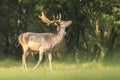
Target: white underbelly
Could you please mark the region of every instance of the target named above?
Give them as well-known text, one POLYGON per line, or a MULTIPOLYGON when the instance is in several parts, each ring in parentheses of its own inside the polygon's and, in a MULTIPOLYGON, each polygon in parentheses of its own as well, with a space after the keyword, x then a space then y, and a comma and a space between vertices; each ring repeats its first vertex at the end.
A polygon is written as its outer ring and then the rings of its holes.
POLYGON ((39 51, 41 44, 37 42, 29 42, 28 45, 29 49, 33 51, 39 51))

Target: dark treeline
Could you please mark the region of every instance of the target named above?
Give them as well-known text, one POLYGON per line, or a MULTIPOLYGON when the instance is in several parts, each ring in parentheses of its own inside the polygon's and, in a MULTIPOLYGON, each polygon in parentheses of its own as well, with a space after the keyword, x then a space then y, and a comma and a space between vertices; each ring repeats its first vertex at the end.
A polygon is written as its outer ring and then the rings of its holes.
POLYGON ((113 60, 120 61, 120 1, 118 0, 2 0, 0 4, 0 43, 1 41, 0 48, 0 53, 1 57, 7 56, 12 57, 16 59, 21 59, 22 51, 21 46, 17 47, 15 46, 19 43, 17 38, 20 33, 27 32, 27 31, 34 32, 55 32, 55 27, 51 25, 52 26, 46 26, 46 24, 41 21, 38 17, 38 14, 40 14, 42 10, 46 13, 47 17, 52 20, 53 19, 52 15, 56 15, 60 13, 62 14, 62 19, 65 20, 72 20, 73 24, 67 29, 67 35, 66 35, 64 40, 59 47, 59 49, 55 51, 53 56, 58 59, 69 59, 77 61, 96 61, 113 60))

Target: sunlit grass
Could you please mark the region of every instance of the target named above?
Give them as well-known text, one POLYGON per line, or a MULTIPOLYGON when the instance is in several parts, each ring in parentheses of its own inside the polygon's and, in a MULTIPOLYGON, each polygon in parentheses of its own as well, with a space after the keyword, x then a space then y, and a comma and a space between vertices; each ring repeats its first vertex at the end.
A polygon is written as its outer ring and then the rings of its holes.
POLYGON ((35 65, 35 63, 30 63, 29 61, 28 65, 28 69, 27 70, 23 70, 21 66, 21 61, 10 60, 8 59, 6 60, 0 61, 0 80, 120 80, 120 68, 119 64, 118 66, 110 66, 100 63, 91 62, 81 63, 75 63, 59 62, 53 62, 53 69, 51 72, 49 69, 49 63, 47 62, 42 63, 36 70, 32 70, 33 65, 35 65))

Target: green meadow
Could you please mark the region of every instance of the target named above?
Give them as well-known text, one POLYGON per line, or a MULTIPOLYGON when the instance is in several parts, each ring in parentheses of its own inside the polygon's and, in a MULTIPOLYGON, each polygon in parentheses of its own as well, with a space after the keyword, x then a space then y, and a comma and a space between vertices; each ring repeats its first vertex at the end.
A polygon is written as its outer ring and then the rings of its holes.
POLYGON ((0 80, 120 80, 120 0, 1 0, 0 5, 0 80), (52 66, 53 70, 51 72, 49 69, 49 63, 46 52, 42 62, 36 70, 31 70, 37 62, 39 56, 35 54, 34 57, 28 56, 27 59, 27 65, 28 69, 26 70, 22 69, 22 60, 21 60, 23 52, 27 57, 27 51, 31 53, 37 50, 42 54, 43 51, 53 52, 52 57, 53 55, 53 59, 52 66))
POLYGON ((21 66, 21 61, 17 61, 9 59, 4 60, 0 61, 0 80, 120 80, 120 66, 118 65, 113 66, 111 63, 111 65, 102 63, 88 62, 81 63, 71 62, 72 63, 68 62, 55 62, 55 61, 51 64, 53 65, 53 69, 51 72, 49 69, 49 63, 47 61, 40 64, 38 68, 36 70, 32 70, 33 65, 35 65, 36 64, 32 62, 28 62, 28 68, 27 70, 23 70, 21 66))

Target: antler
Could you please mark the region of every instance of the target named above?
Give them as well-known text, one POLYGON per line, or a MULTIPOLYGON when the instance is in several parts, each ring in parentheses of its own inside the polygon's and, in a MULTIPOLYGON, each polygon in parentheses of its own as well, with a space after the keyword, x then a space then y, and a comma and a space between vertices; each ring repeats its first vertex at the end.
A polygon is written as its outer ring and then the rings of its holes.
POLYGON ((61 21, 61 13, 59 13, 59 21, 61 21))
POLYGON ((56 22, 60 22, 61 20, 61 15, 60 13, 57 17, 59 16, 59 19, 57 20, 55 20, 55 16, 53 14, 53 18, 54 18, 52 21, 48 19, 45 15, 43 11, 42 11, 41 15, 38 15, 38 16, 43 22, 47 23, 48 27, 51 23, 56 22))
POLYGON ((56 19, 58 19, 54 21, 59 22, 61 21, 61 13, 58 13, 60 14, 56 16, 56 19))
POLYGON ((38 16, 43 22, 47 23, 48 26, 55 21, 55 16, 53 15, 54 20, 52 20, 52 21, 47 18, 44 13, 43 11, 40 16, 39 14, 38 16))

